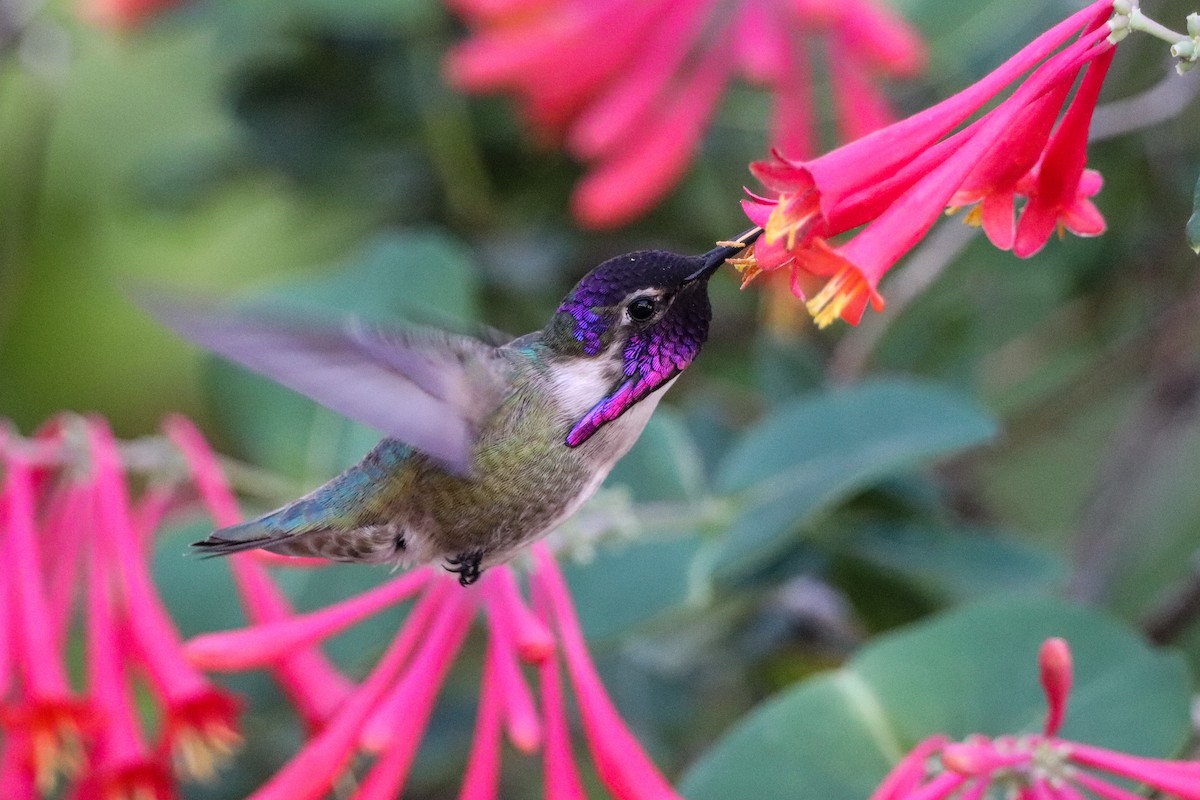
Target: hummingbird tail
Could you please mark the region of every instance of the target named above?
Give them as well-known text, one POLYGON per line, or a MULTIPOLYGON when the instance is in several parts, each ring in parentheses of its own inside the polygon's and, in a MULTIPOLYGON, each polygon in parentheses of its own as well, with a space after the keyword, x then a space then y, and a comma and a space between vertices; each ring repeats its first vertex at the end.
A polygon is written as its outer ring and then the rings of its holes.
POLYGON ((293 536, 289 533, 271 529, 260 519, 217 530, 203 540, 191 544, 206 558, 225 556, 240 552, 256 549, 269 548, 293 536))

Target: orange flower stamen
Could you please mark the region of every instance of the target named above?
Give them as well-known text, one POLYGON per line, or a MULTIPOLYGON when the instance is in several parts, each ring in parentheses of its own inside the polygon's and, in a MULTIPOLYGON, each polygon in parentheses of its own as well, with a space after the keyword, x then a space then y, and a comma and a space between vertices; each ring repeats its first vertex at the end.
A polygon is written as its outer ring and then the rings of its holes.
POLYGON ((825 328, 841 316, 843 312, 853 301, 865 306, 867 299, 876 294, 858 269, 849 265, 840 269, 826 284, 823 289, 806 304, 818 328, 825 328))
POLYGON ((797 241, 802 246, 807 243, 808 238, 820 216, 820 209, 816 192, 810 190, 797 194, 784 194, 779 197, 778 203, 772 210, 767 221, 764 236, 769 243, 773 243, 786 236, 786 249, 790 251, 797 247, 797 241))

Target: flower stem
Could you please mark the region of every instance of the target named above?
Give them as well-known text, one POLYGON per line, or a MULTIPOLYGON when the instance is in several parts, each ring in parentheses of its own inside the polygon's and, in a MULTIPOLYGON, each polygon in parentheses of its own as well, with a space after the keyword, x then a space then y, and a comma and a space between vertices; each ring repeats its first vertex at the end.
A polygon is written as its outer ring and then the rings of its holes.
POLYGON ((1144 14, 1138 5, 1133 5, 1128 14, 1128 25, 1130 29, 1146 33, 1170 44, 1175 44, 1188 40, 1189 36, 1177 32, 1165 26, 1144 14))

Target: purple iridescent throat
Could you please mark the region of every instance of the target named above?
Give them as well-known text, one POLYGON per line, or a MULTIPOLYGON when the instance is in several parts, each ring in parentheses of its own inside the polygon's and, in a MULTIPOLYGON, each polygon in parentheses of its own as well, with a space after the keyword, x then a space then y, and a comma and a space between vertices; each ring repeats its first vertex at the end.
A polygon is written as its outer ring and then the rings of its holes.
MULTIPOLYGON (((651 327, 632 333, 624 349, 622 378, 613 391, 603 398, 575 425, 567 436, 566 443, 573 447, 582 444, 602 426, 616 419, 637 403, 673 379, 693 361, 707 337, 710 309, 704 283, 684 288, 664 317, 651 327)), ((586 349, 590 339, 581 339, 586 349)))

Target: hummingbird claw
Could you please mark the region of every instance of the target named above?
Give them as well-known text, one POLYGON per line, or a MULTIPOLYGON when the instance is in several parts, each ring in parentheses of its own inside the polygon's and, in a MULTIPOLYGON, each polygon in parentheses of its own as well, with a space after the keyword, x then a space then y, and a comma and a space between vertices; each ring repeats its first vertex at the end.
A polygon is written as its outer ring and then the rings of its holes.
POLYGON ((455 557, 446 560, 447 565, 445 569, 450 572, 458 574, 458 582, 465 587, 475 583, 479 578, 482 572, 481 564, 484 554, 482 550, 472 550, 460 553, 455 557))

